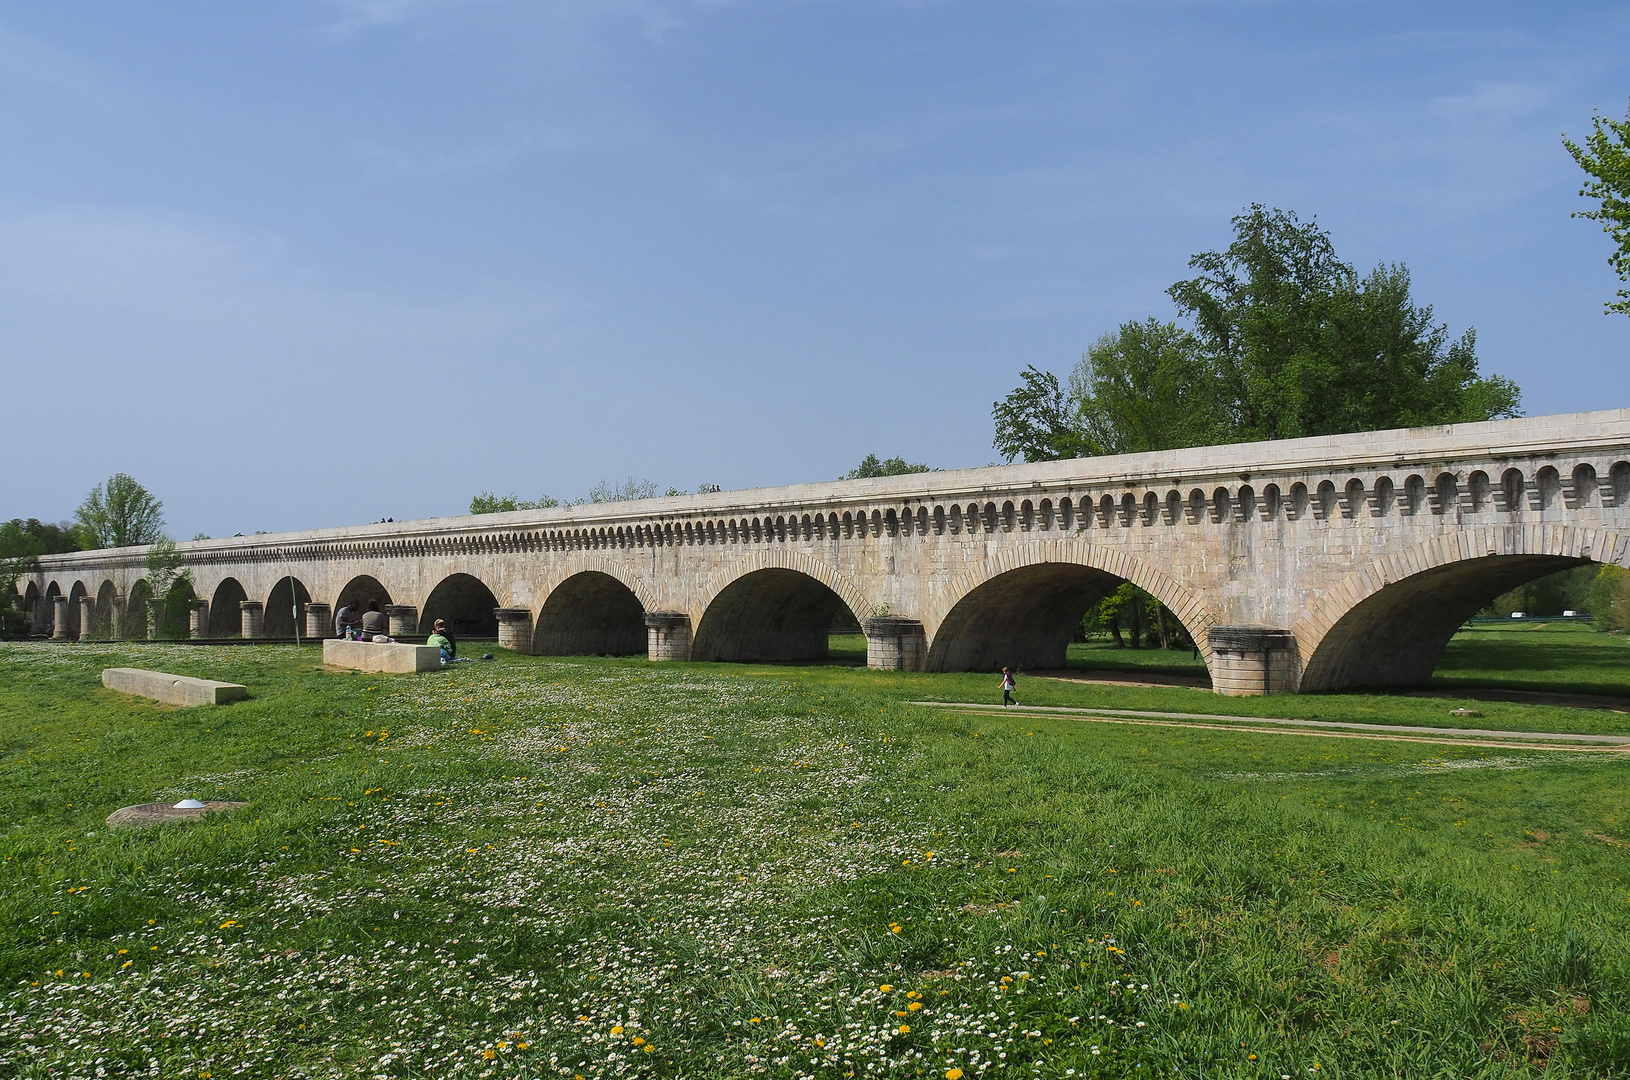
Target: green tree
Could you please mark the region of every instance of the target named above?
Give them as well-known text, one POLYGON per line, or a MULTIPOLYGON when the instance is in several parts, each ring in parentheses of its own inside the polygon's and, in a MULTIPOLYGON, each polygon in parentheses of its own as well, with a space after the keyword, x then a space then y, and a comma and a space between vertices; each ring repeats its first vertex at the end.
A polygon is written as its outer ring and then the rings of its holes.
POLYGON ((19 518, 0 523, 0 558, 15 558, 24 557, 30 560, 40 555, 64 553, 82 550, 81 535, 77 527, 67 522, 43 523, 37 519, 23 519, 19 518))
POLYGON ((162 503, 128 474, 117 473, 104 484, 94 488, 76 512, 76 519, 87 547, 102 548, 151 544, 163 536, 162 503))
POLYGON ((184 637, 187 631, 188 615, 188 604, 196 595, 195 580, 175 542, 166 535, 152 543, 145 557, 149 583, 154 598, 164 603, 164 614, 160 631, 160 637, 184 637))
POLYGON ((490 492, 483 492, 471 498, 469 514, 486 514, 556 507, 560 505, 560 501, 545 494, 535 501, 520 500, 514 493, 504 496, 497 496, 490 492))
POLYGON ((1028 366, 1022 385, 994 406, 995 446, 1007 459, 1050 460, 1057 458, 1491 419, 1519 415, 1521 391, 1508 379, 1480 374, 1471 329, 1453 339, 1430 307, 1413 303, 1408 270, 1400 264, 1382 265, 1363 277, 1337 257, 1329 234, 1289 212, 1255 205, 1233 219, 1235 239, 1228 249, 1195 255, 1188 265, 1199 273, 1167 290, 1192 328, 1156 321, 1128 322, 1093 345, 1064 392, 1055 376, 1028 366))
POLYGON ((1099 454, 1131 453, 1210 444, 1227 433, 1227 419, 1219 409, 1219 386, 1193 335, 1174 323, 1150 319, 1144 322, 1126 322, 1113 334, 1105 334, 1093 345, 1072 374, 1068 399, 1077 403, 1077 419, 1084 440, 1099 454))
MULTIPOLYGON (((1601 222, 1603 229, 1617 246, 1609 261, 1621 280, 1630 282, 1630 110, 1621 122, 1593 115, 1591 132, 1580 146, 1564 137, 1563 142, 1574 159, 1590 178, 1579 192, 1580 196, 1597 200, 1598 208, 1576 212, 1572 216, 1601 222)), ((1617 293, 1618 301, 1607 303, 1604 309, 1630 315, 1630 291, 1621 288, 1617 293)))
POLYGON ((880 460, 875 453, 870 453, 857 466, 838 479, 857 479, 931 472, 929 465, 908 463, 900 456, 880 460))
POLYGON ((1363 279, 1336 255, 1329 235, 1312 222, 1302 223, 1294 213, 1255 205, 1233 219, 1235 239, 1227 250, 1194 255, 1189 264, 1201 274, 1173 285, 1167 292, 1195 326, 1195 333, 1221 382, 1223 410, 1233 415, 1233 440, 1272 439, 1517 416, 1521 392, 1507 379, 1480 376, 1470 330, 1450 344, 1446 326, 1434 325, 1432 308, 1413 304, 1407 268, 1381 265, 1363 279))
POLYGON ((995 422, 995 448, 1009 461, 1018 458, 1031 462, 1088 456, 1101 452, 1091 441, 1083 425, 1079 401, 1065 394, 1056 376, 1030 365, 1021 374, 1022 384, 1003 399, 993 404, 993 418, 995 422))

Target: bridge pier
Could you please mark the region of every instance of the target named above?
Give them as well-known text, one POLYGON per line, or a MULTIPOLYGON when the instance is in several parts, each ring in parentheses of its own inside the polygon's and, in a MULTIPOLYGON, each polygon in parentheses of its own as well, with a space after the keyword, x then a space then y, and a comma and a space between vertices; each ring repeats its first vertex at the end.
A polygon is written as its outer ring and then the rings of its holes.
POLYGON ((686 661, 690 659, 693 641, 693 632, 689 615, 681 612, 647 611, 644 618, 648 633, 648 659, 653 662, 664 661, 686 661))
POLYGON ((867 666, 874 669, 920 671, 925 669, 927 653, 926 637, 922 623, 916 619, 888 616, 864 618, 862 625, 867 641, 867 666))
POLYGON ((93 635, 93 627, 95 611, 95 598, 87 595, 80 598, 80 611, 79 640, 84 641, 91 640, 93 635))
POLYGON ((109 638, 115 641, 124 640, 125 623, 128 598, 123 594, 117 594, 110 598, 110 617, 109 638))
POLYGON ((193 601, 189 615, 189 636, 194 639, 206 639, 209 635, 209 601, 201 598, 193 601))
POLYGON ((531 653, 532 637, 532 617, 531 610, 527 608, 495 608, 495 615, 498 621, 498 646, 525 654, 531 653))
POLYGON ((386 604, 382 611, 387 615, 389 636, 396 638, 418 634, 418 607, 411 605, 386 604))
POLYGON ((241 624, 241 636, 246 639, 260 638, 264 636, 264 610, 262 602, 249 600, 239 601, 241 624))
POLYGON ((56 640, 67 640, 68 636, 70 606, 68 597, 60 595, 53 598, 53 619, 52 638, 56 640))
POLYGON ((166 605, 164 600, 155 598, 147 601, 147 639, 152 640, 158 640, 163 635, 163 623, 166 605))
POLYGON ((1300 682, 1300 672, 1294 636, 1289 632, 1268 627, 1245 626, 1215 627, 1208 630, 1208 640, 1212 650, 1211 675, 1214 691, 1227 696, 1255 696, 1296 692, 1300 682))
POLYGON ((330 605, 322 602, 308 602, 305 606, 305 635, 308 640, 320 640, 333 637, 334 633, 330 605))

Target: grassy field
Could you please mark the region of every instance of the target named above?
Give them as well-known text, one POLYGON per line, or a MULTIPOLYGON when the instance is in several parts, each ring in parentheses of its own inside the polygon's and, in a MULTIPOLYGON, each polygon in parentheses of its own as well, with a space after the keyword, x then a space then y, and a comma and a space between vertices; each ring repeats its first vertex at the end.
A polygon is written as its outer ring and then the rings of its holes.
MULTIPOLYGON (((1027 717, 960 716, 907 702, 999 699, 990 675, 894 675, 838 666, 782 668, 513 657, 415 677, 326 673, 309 647, 0 646, 0 828, 0 1074, 26 1076, 319 1076, 1320 1077, 1630 1076, 1630 808, 1620 756, 1123 727, 1027 717), (97 672, 120 663, 245 682, 253 698, 222 708, 178 711, 102 691, 97 672), (160 829, 108 832, 102 818, 121 805, 189 797, 247 800, 243 810, 160 829)), ((1353 696, 1227 700, 1198 690, 1092 686, 1025 679, 1026 702, 1449 724, 1453 701, 1353 696)), ((1481 727, 1624 731, 1626 718, 1609 712, 1484 703, 1481 727)))
POLYGON ((1576 624, 1519 623, 1510 625, 1480 625, 1456 634, 1434 674, 1434 686, 1446 688, 1477 686, 1597 694, 1630 697, 1630 635, 1602 633, 1576 624))

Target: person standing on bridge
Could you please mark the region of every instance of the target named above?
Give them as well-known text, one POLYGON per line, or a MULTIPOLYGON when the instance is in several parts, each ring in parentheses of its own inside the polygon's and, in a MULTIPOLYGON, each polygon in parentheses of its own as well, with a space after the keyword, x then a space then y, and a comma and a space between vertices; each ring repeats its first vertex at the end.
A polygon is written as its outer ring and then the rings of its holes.
POLYGON ((1018 704, 1012 695, 1016 688, 1016 682, 1013 669, 1005 665, 1002 669, 1002 680, 1001 685, 1003 693, 1003 703, 1004 707, 1018 704))

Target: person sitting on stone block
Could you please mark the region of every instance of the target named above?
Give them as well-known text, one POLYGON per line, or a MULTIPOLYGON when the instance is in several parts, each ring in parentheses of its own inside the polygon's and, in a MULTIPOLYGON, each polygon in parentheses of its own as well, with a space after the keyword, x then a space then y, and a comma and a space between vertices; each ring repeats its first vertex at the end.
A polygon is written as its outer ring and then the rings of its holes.
POLYGON ((443 620, 437 619, 434 623, 432 634, 427 638, 426 644, 439 648, 441 663, 446 664, 456 660, 456 643, 447 631, 443 620))
POLYGON ((358 614, 357 609, 359 602, 353 598, 342 603, 335 616, 335 636, 342 639, 347 638, 349 632, 358 624, 358 614))
POLYGON ((377 599, 368 602, 368 609, 363 615, 361 621, 361 631, 357 638, 361 641, 379 643, 392 643, 393 639, 388 636, 388 617, 381 611, 377 599))

